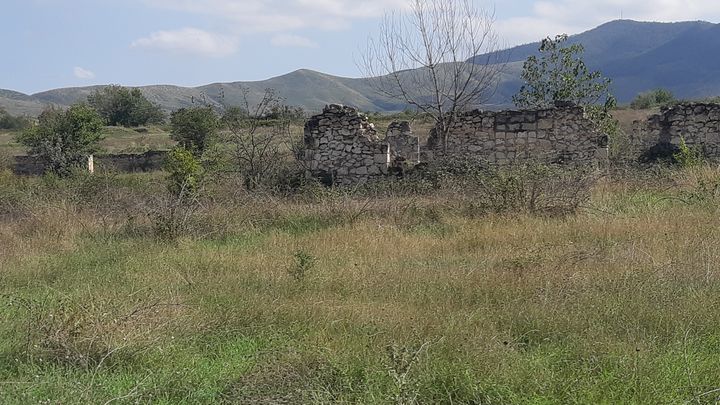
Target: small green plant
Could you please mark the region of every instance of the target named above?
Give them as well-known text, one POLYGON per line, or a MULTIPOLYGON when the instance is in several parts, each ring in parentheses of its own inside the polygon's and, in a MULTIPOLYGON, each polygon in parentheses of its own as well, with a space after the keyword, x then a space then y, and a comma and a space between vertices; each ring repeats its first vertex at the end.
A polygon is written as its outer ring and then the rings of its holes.
POLYGON ((684 137, 680 137, 679 151, 673 154, 673 158, 676 163, 683 168, 687 168, 696 167, 702 164, 702 157, 700 151, 696 147, 692 147, 688 146, 684 137))
POLYGON ((172 239, 189 232, 194 215, 201 207, 200 197, 201 193, 201 187, 205 172, 200 162, 191 151, 181 147, 175 147, 168 155, 163 167, 168 174, 167 182, 168 195, 159 206, 155 221, 155 231, 160 236, 172 239))
POLYGON ((389 375, 392 379, 394 384, 394 391, 392 394, 392 402, 399 405, 410 404, 416 404, 419 390, 419 383, 413 375, 413 371, 421 360, 423 355, 427 350, 430 342, 426 342, 418 348, 393 344, 386 347, 388 362, 386 366, 389 375))
POLYGON ((292 277, 297 281, 303 281, 308 273, 314 268, 317 262, 317 258, 314 256, 304 251, 300 250, 294 254, 294 265, 288 269, 288 274, 292 277))
POLYGON ((175 196, 180 196, 184 194, 193 194, 197 193, 199 184, 203 176, 203 169, 199 160, 194 156, 192 152, 182 147, 177 147, 169 152, 164 164, 164 169, 168 174, 168 190, 175 196))

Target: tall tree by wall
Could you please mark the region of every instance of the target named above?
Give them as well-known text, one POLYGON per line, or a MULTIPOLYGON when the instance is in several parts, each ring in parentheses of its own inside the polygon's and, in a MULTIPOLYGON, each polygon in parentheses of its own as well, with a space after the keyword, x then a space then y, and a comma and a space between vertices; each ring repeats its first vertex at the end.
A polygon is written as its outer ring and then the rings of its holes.
POLYGON ((568 36, 564 34, 555 37, 542 39, 539 49, 540 56, 531 56, 525 61, 521 77, 525 83, 512 99, 517 107, 525 109, 545 109, 567 104, 577 105, 584 108, 599 130, 612 137, 618 132, 618 124, 611 114, 616 105, 616 100, 610 91, 611 80, 603 76, 601 72, 589 70, 583 59, 584 47, 580 44, 567 44, 568 36))

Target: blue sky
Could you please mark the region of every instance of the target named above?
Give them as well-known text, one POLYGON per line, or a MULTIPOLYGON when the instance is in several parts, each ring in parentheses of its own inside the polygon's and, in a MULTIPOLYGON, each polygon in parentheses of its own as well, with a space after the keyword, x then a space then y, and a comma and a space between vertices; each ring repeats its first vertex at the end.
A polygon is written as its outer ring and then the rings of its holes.
MULTIPOLYGON (((0 17, 0 36, 3 40, 3 57, 0 64, 0 87, 30 93, 61 87, 114 83, 126 85, 165 84, 193 86, 217 82, 260 80, 302 68, 312 69, 336 75, 355 77, 360 75, 355 63, 368 37, 377 27, 384 12, 405 7, 406 0, 3 0, 3 13, 0 17)), ((652 21, 704 20, 714 22, 720 21, 720 0, 499 0, 494 3, 477 0, 478 5, 495 9, 496 19, 495 27, 504 43, 510 45, 528 42, 559 33, 578 33, 618 17, 652 21)))

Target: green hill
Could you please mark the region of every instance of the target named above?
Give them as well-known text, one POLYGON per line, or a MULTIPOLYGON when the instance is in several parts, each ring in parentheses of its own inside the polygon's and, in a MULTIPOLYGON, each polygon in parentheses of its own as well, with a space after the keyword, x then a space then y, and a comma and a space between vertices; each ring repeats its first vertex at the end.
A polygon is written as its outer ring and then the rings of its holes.
MULTIPOLYGON (((589 66, 602 72, 613 80, 615 93, 620 102, 629 102, 637 93, 660 87, 667 88, 682 98, 697 98, 720 95, 720 79, 716 73, 720 68, 720 25, 702 22, 661 23, 620 20, 604 24, 594 29, 571 37, 570 41, 582 43, 586 48, 585 59, 589 66)), ((302 107, 309 111, 316 111, 330 103, 341 103, 355 106, 367 111, 399 111, 407 107, 402 103, 379 94, 374 90, 371 79, 348 78, 302 69, 288 74, 262 81, 248 82, 216 83, 194 88, 166 85, 157 85, 140 87, 147 98, 169 111, 199 103, 218 106, 240 104, 243 99, 244 89, 248 89, 251 102, 258 101, 266 88, 273 88, 284 98, 287 104, 302 107)), ((31 95, 0 89, 0 106, 15 114, 36 115, 49 105, 65 106, 85 99, 98 86, 90 87, 57 89, 31 95)), ((500 83, 485 108, 509 107, 512 96, 520 86, 519 77, 524 59, 537 53, 538 42, 508 49, 489 56, 506 61, 500 83)), ((480 55, 469 61, 488 61, 488 55, 480 55)))

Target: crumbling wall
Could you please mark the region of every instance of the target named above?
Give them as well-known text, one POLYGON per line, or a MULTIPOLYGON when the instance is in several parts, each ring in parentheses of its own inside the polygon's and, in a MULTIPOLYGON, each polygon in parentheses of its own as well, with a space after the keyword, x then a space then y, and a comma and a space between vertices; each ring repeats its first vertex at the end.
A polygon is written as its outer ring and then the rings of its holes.
POLYGON ((305 149, 305 162, 308 170, 306 175, 319 178, 330 184, 347 185, 363 183, 375 178, 379 178, 387 174, 390 163, 389 145, 379 139, 373 125, 368 120, 364 114, 359 113, 357 109, 340 105, 328 105, 321 114, 314 116, 306 123, 304 139, 305 149))
MULTIPOLYGON (((142 154, 119 154, 95 155, 95 164, 97 168, 111 170, 124 173, 145 172, 157 171, 162 170, 162 166, 168 152, 162 151, 150 151, 142 154)), ((41 158, 30 156, 15 156, 12 166, 12 170, 15 174, 22 175, 42 175, 46 169, 47 162, 41 158)))
POLYGON ((677 151, 682 138, 689 147, 698 149, 706 158, 714 160, 720 159, 720 104, 708 103, 685 103, 662 109, 660 113, 652 116, 646 121, 636 121, 633 126, 633 132, 630 137, 630 142, 641 160, 653 160, 659 158, 671 156, 673 152, 677 151))
POLYGON ((510 165, 514 163, 531 160, 535 162, 578 165, 606 165, 608 157, 608 137, 596 131, 582 109, 578 107, 567 107, 554 109, 531 111, 510 111, 494 112, 477 110, 461 114, 451 126, 447 138, 435 129, 427 143, 431 158, 467 158, 480 160, 497 165, 510 165))
POLYGON ((408 121, 402 121, 389 124, 385 141, 389 144, 391 156, 393 164, 399 164, 403 163, 416 164, 420 162, 420 144, 419 137, 415 136, 408 121))

